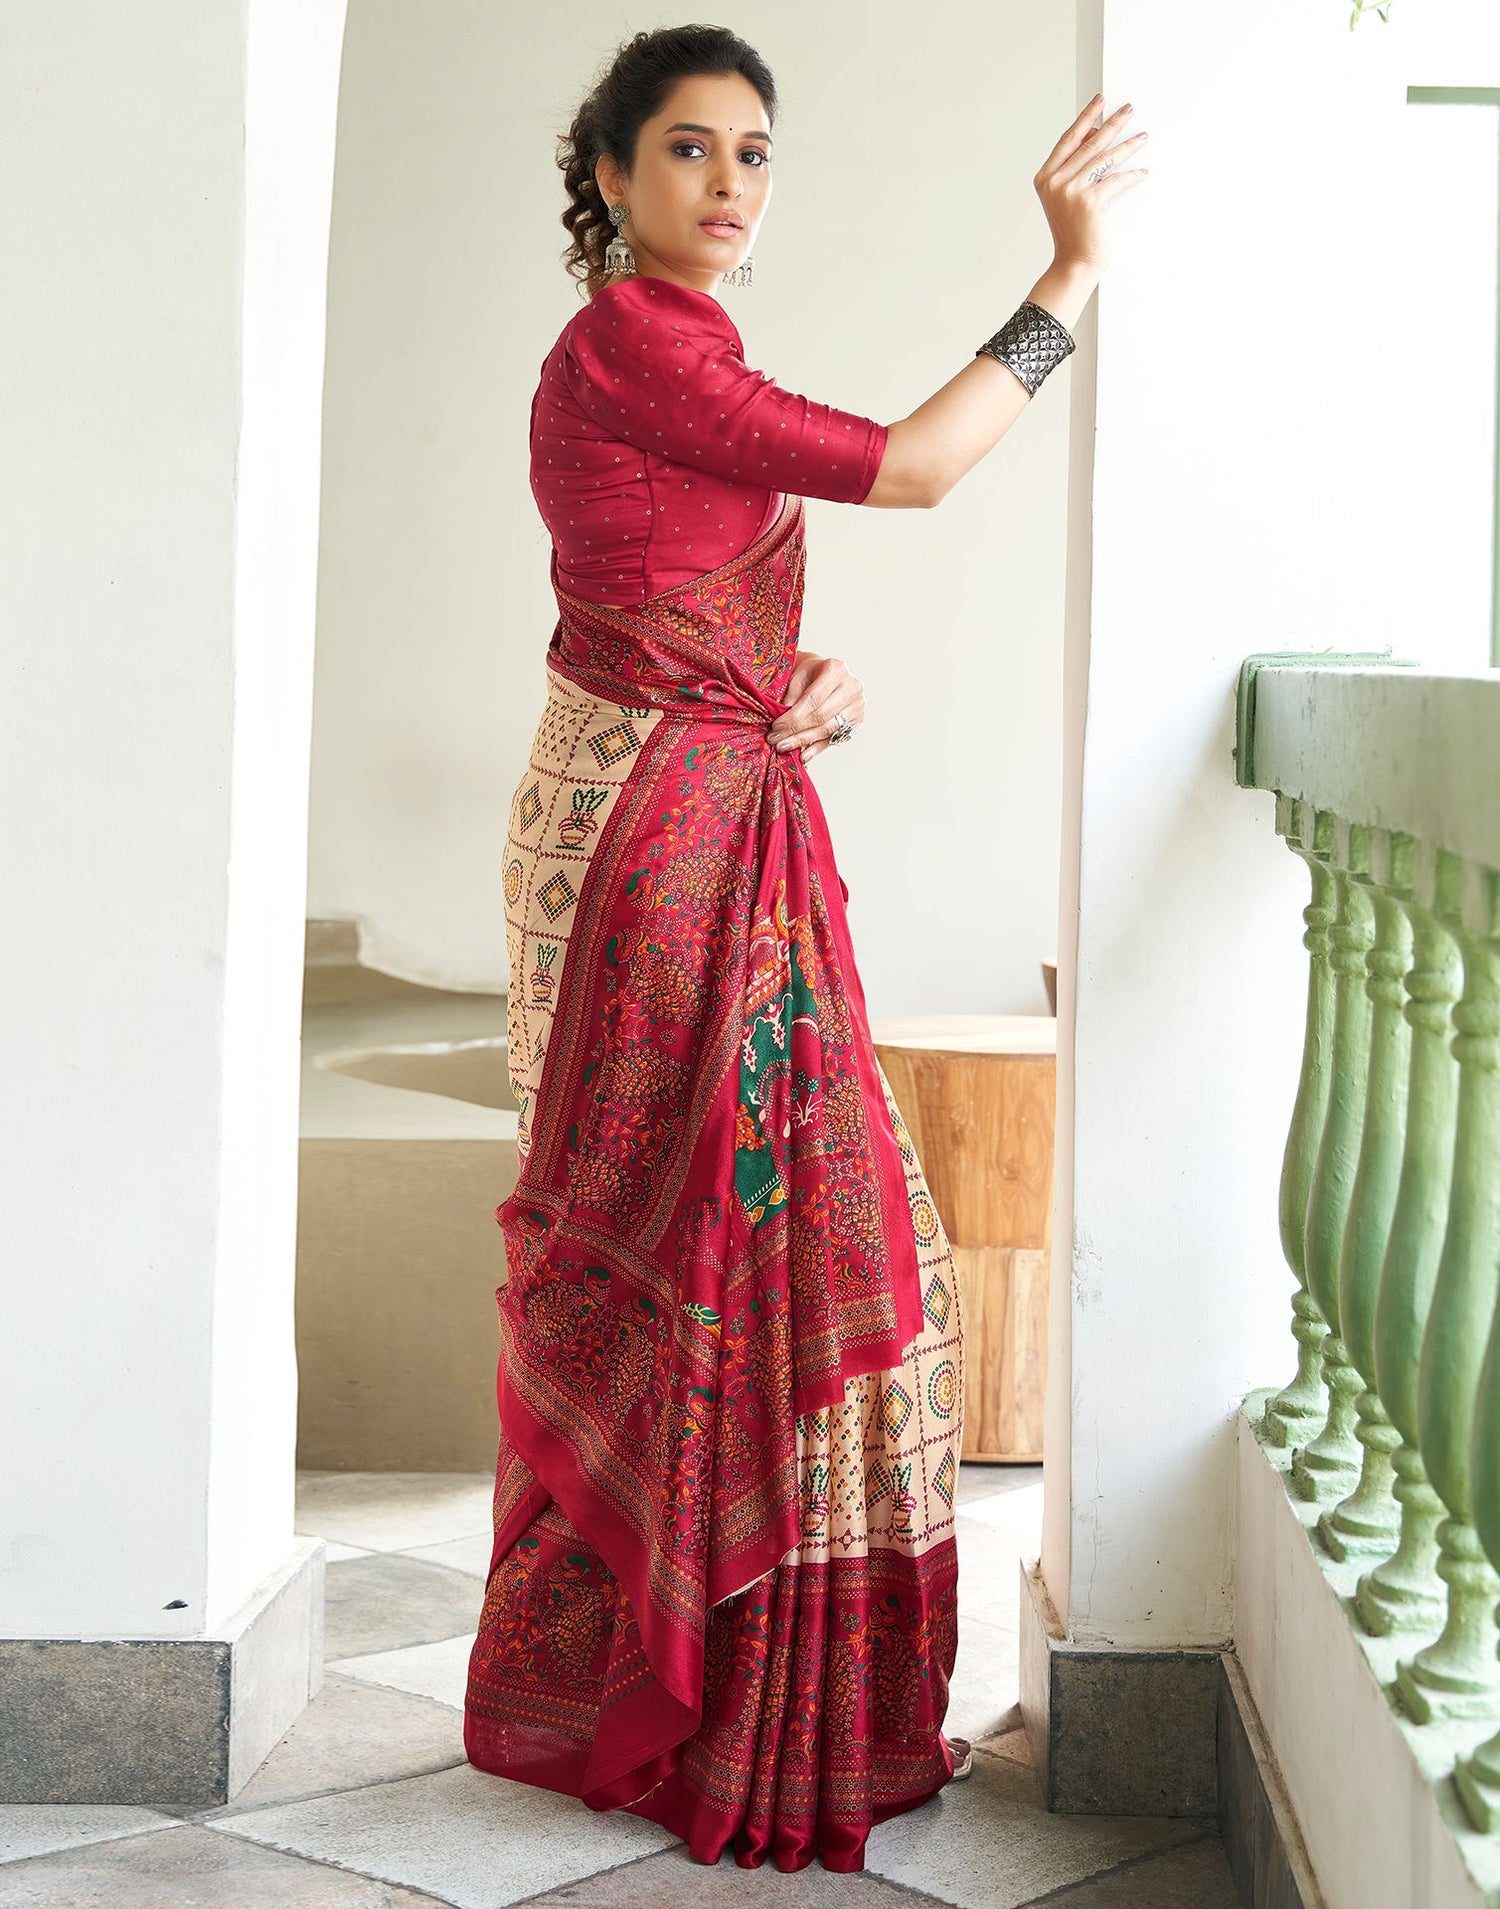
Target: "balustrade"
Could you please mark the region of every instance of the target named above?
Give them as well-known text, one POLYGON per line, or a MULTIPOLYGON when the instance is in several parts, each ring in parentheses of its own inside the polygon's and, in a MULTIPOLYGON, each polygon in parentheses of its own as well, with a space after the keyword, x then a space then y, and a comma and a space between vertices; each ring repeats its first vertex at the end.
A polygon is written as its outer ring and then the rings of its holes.
MULTIPOLYGON (((1411 1728, 1500 1719, 1500 1303, 1500 707, 1500 673, 1440 678, 1379 657, 1251 657, 1241 671, 1237 774, 1242 785, 1276 793, 1276 831, 1308 868, 1312 892, 1303 916, 1309 973, 1302 1061, 1283 1160, 1279 1211, 1282 1246, 1293 1277, 1297 1375, 1267 1402, 1257 1427, 1330 1570, 1347 1559, 1370 1560, 1347 1607, 1352 1621, 1402 1650, 1387 1694, 1411 1728)), ((1454 1788, 1476 1829, 1500 1833, 1500 1727, 1475 1749, 1451 1761, 1454 1788)))

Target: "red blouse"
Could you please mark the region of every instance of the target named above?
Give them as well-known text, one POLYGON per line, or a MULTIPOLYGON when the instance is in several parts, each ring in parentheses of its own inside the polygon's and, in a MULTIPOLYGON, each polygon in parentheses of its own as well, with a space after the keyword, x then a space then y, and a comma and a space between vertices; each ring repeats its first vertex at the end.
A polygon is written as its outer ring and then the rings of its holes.
POLYGON ((569 321, 543 364, 531 411, 531 486, 556 550, 559 584, 576 597, 611 606, 633 606, 730 561, 775 520, 787 492, 852 504, 864 500, 878 472, 889 430, 881 422, 791 393, 745 363, 740 332, 712 295, 649 276, 633 276, 604 285, 569 321))

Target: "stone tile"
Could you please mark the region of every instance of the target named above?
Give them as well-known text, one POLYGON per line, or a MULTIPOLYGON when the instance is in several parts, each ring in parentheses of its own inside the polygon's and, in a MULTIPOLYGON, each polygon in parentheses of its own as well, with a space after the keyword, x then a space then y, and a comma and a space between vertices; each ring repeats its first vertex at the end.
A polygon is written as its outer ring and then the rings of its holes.
POLYGON ((960 1615, 958 1627, 958 1649, 944 1729, 977 1742, 1000 1730, 1019 1697, 1019 1641, 1016 1634, 960 1615))
POLYGON ((192 1824, 172 1828, 74 1849, 0 1867, 0 1909, 240 1909, 362 1909, 442 1909, 432 1897, 287 1855, 192 1824))
POLYGON ((466 1764, 450 1770, 220 1819, 220 1833, 249 1838, 436 1895, 459 1909, 497 1909, 676 1843, 667 1831, 622 1812, 594 1813, 575 1799, 496 1777, 466 1764))
POLYGON ((963 1462, 960 1466, 954 1502, 960 1506, 987 1496, 1003 1488, 1003 1468, 971 1462, 963 1462))
POLYGON ((1029 1793, 1039 1807, 1044 1807, 1044 1798, 1040 1776, 1034 1766, 1024 1728, 1018 1728, 1000 1734, 976 1744, 976 1765, 981 1758, 997 1759, 1024 1773, 1030 1784, 1029 1793))
POLYGON ((640 1860, 531 1899, 525 1909, 851 1909, 920 1909, 941 1899, 861 1873, 835 1875, 816 1863, 796 1873, 781 1873, 769 1864, 755 1871, 741 1870, 727 1852, 716 1867, 696 1863, 680 1848, 640 1860))
POLYGON ((303 1470, 297 1474, 296 1530, 373 1551, 402 1550, 439 1543, 492 1530, 493 1477, 486 1473, 412 1473, 328 1472, 303 1470))
POLYGON ((980 1524, 1008 1535, 1016 1551, 1031 1556, 1036 1555, 1040 1548, 1044 1490, 1039 1482, 988 1495, 962 1505, 960 1514, 964 1521, 980 1524))
POLYGON ((408 1549, 402 1555, 445 1566, 487 1580, 493 1543, 492 1528, 479 1533, 434 1545, 408 1549))
POLYGON ((1019 1704, 1010 1715, 1007 1727, 994 1735, 979 1741, 975 1746, 985 1754, 1001 1756, 1028 1766, 1032 1765, 1030 1745, 1020 1717, 1019 1704))
POLYGON ((962 1505, 1028 1486, 1041 1484, 1042 1465, 1015 1466, 983 1464, 975 1461, 961 1463, 955 1502, 962 1505))
POLYGON ((1062 1909, 1240 1909, 1240 1901, 1222 1845, 1216 1834, 1151 1857, 1129 1863, 1045 1898, 1046 1903, 1062 1909))
POLYGON ((329 1670, 364 1682, 404 1691, 462 1709, 466 1693, 468 1661, 477 1632, 470 1632, 460 1636, 424 1645, 337 1660, 329 1665, 329 1670))
POLYGON ((437 1641, 476 1629, 485 1589, 470 1575, 400 1553, 373 1553, 329 1566, 326 1576, 325 1660, 367 1655, 437 1641))
POLYGON ((1022 1548, 1012 1531, 960 1515, 955 1522, 959 1567, 958 1599, 960 1614, 1015 1632, 1019 1627, 1018 1578, 1017 1564, 1022 1548))
POLYGON ((465 1760, 461 1720, 447 1704, 331 1673, 317 1694, 263 1764, 230 1803, 200 1815, 200 1820, 212 1824, 240 1811, 440 1770, 465 1760))
POLYGON ((927 1893, 960 1909, 1019 1909, 1049 1892, 1083 1880, 1133 1857, 1150 1854, 1202 1836, 1203 1824, 1191 1819, 1068 1816, 1046 1812, 1032 1768, 1008 1757, 982 1754, 969 1781, 948 1787, 919 1809, 875 1826, 867 1843, 866 1871, 927 1893))
POLYGON ((168 1826, 173 1819, 153 1809, 119 1805, 16 1804, 0 1806, 0 1863, 7 1863, 59 1850, 110 1840, 168 1826))

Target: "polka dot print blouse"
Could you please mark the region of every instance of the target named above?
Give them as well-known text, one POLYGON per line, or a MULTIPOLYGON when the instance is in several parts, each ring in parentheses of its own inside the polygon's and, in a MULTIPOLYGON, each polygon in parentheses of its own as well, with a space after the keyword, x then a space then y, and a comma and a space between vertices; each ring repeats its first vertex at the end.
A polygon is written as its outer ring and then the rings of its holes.
POLYGON ((885 448, 887 426, 787 391, 745 363, 739 331, 716 297, 669 281, 637 276, 606 284, 570 319, 543 365, 531 412, 531 486, 557 553, 558 583, 574 596, 610 606, 633 606, 730 561, 775 520, 788 493, 849 503, 861 503, 873 484, 885 448))

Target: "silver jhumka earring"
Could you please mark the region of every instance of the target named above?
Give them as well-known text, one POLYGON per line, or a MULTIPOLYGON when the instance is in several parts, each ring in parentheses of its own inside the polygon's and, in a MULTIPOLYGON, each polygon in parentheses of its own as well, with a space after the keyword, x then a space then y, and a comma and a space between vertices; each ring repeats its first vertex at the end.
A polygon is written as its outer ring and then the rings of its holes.
MULTIPOLYGON (((620 229, 628 215, 628 208, 624 202, 616 202, 609 207, 609 216, 616 230, 606 249, 604 263, 605 277, 612 278, 637 275, 637 266, 633 250, 620 229)), ((748 253, 740 264, 722 276, 724 283, 747 287, 753 284, 753 258, 748 253)))
POLYGON ((628 208, 624 202, 617 202, 609 207, 609 216, 616 230, 606 249, 604 265, 605 275, 611 278, 637 275, 636 261, 632 248, 619 229, 628 215, 628 208))

